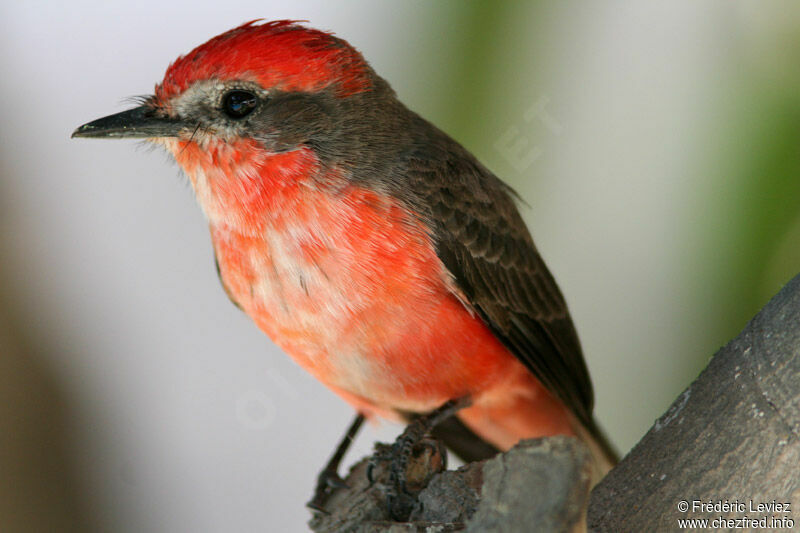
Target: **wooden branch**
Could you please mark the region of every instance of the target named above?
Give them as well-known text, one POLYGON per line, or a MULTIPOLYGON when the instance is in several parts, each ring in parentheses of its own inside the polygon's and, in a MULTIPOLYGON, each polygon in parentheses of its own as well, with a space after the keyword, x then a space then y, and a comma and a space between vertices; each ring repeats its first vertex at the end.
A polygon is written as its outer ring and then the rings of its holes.
MULTIPOLYGON (((800 516, 795 507, 800 504, 800 281, 798 275, 746 326, 743 332, 715 355, 706 369, 677 399, 631 452, 592 492, 588 515, 589 529, 596 532, 643 531, 670 531, 679 529, 678 520, 688 518, 742 520, 737 524, 708 524, 708 529, 731 529, 745 525, 744 516, 753 519, 797 520, 800 516), (751 511, 752 506, 774 501, 778 503, 790 503, 790 511, 751 511), (735 507, 726 511, 723 503, 727 502, 735 507)), ((789 529, 779 522, 765 522, 768 530, 789 529)))
POLYGON ((330 514, 317 513, 310 523, 311 528, 318 533, 348 532, 359 533, 383 533, 418 532, 434 533, 455 531, 486 532, 572 531, 583 526, 590 485, 591 469, 589 452, 577 439, 560 437, 522 441, 510 451, 484 462, 472 463, 454 471, 432 472, 427 465, 437 462, 418 458, 410 468, 430 480, 416 496, 416 505, 407 523, 389 521, 385 494, 388 472, 386 463, 379 463, 374 471, 376 483, 367 482, 366 469, 368 459, 364 459, 352 468, 346 480, 350 488, 334 491, 327 505, 330 514))

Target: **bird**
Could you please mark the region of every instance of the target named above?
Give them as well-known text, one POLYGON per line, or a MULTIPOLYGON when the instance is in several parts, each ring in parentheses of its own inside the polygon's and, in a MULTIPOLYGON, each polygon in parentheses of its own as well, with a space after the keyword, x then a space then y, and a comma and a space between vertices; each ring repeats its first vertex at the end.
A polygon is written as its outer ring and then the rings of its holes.
POLYGON ((594 419, 592 385, 575 328, 563 296, 536 247, 518 209, 518 195, 455 140, 402 104, 388 82, 379 76, 356 48, 332 33, 311 28, 305 22, 254 20, 218 35, 172 62, 153 92, 132 109, 87 123, 74 131, 72 137, 145 139, 167 149, 186 174, 209 224, 217 272, 227 296, 284 352, 356 410, 354 422, 318 481, 316 505, 326 484, 338 481, 338 462, 365 418, 418 422, 417 433, 431 432, 466 461, 482 459, 510 448, 521 439, 557 435, 577 436, 589 447, 601 476, 616 462, 614 450, 594 419))

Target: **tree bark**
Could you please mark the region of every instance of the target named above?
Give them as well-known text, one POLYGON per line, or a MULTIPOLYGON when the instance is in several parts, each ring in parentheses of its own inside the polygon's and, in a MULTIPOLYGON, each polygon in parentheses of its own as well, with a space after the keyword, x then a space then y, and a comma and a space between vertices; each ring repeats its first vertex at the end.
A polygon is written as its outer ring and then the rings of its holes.
MULTIPOLYGON (((671 531, 680 528, 679 519, 694 518, 713 520, 720 517, 728 519, 765 518, 768 530, 788 529, 785 520, 796 521, 800 515, 794 507, 800 504, 800 345, 800 276, 796 276, 752 319, 740 335, 719 351, 700 375, 678 398, 642 439, 592 492, 588 515, 589 530, 598 532, 643 531, 671 531), (771 510, 757 511, 758 504, 789 503, 789 510, 771 510), (726 501, 735 507, 726 511, 723 506, 726 501)), ((720 530, 739 526, 718 522, 720 530)), ((757 527, 741 523, 749 530, 757 527)))

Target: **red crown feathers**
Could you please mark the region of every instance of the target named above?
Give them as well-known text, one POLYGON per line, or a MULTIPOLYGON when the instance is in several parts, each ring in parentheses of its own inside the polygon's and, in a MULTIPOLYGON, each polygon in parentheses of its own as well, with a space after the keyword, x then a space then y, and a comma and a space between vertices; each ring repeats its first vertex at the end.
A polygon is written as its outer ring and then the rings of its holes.
POLYGON ((163 102, 181 93, 198 80, 217 79, 221 80, 240 79, 259 83, 263 87, 289 91, 316 92, 333 85, 337 96, 348 96, 370 88, 369 67, 359 52, 347 43, 329 33, 304 27, 296 21, 284 20, 258 24, 256 19, 217 36, 173 62, 168 68, 162 83, 156 86, 156 98, 163 102))

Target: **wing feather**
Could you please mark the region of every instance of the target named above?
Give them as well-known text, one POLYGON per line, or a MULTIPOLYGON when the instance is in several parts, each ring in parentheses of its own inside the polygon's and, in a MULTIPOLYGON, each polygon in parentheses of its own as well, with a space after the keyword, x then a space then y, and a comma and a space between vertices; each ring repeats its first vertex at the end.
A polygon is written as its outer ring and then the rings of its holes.
POLYGON ((513 192, 458 145, 451 141, 440 147, 429 145, 406 160, 405 169, 418 202, 426 207, 432 222, 437 253, 471 306, 512 353, 553 393, 560 399, 587 425, 592 423, 593 392, 577 336, 562 295, 539 254, 512 198, 513 192))

